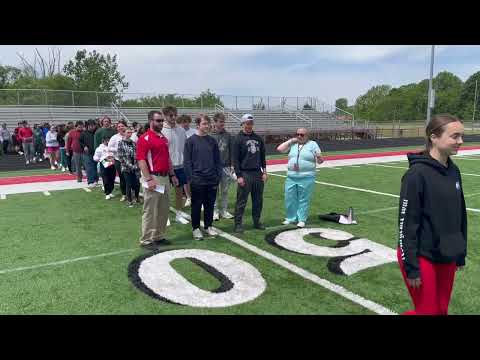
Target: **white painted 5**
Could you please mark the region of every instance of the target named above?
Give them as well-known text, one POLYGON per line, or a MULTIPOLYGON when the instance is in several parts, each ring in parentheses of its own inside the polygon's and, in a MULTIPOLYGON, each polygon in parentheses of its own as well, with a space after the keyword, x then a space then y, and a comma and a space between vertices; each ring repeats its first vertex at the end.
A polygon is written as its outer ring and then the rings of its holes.
POLYGON ((281 247, 294 252, 321 257, 338 257, 356 255, 343 260, 340 265, 341 270, 347 275, 351 275, 365 269, 392 262, 396 262, 396 251, 390 248, 376 243, 368 239, 363 238, 359 239, 349 240, 355 237, 348 232, 325 228, 306 228, 287 231, 281 233, 273 240, 281 247), (319 233, 323 238, 335 241, 350 240, 348 245, 343 247, 337 248, 319 246, 305 241, 304 236, 314 233, 319 233), (371 251, 363 254, 357 254, 366 250, 371 251))

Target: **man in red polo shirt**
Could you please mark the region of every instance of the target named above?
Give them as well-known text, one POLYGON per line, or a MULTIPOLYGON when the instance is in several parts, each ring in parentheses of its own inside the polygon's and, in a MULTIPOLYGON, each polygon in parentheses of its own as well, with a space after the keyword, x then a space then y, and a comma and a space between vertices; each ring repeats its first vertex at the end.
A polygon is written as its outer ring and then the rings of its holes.
POLYGON ((24 121, 22 125, 24 126, 18 130, 18 136, 22 144, 25 156, 26 164, 27 165, 31 163, 29 162, 32 162, 34 154, 33 133, 32 129, 29 127, 27 121, 24 121))
POLYGON ((168 147, 168 140, 161 134, 164 119, 162 113, 158 111, 151 111, 147 114, 150 127, 143 135, 139 137, 137 142, 136 157, 141 173, 141 177, 140 181, 144 189, 144 198, 142 222, 142 235, 140 239, 140 245, 147 249, 152 250, 158 245, 165 241, 164 237, 169 213, 169 204, 170 178, 174 186, 178 186, 178 180, 175 176, 169 154, 168 147))

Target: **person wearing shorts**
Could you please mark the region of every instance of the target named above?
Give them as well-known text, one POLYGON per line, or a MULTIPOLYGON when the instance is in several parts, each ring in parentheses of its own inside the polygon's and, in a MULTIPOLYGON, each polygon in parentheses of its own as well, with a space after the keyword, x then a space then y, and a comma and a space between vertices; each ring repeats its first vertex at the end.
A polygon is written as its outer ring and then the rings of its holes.
POLYGON ((46 134, 46 152, 50 160, 51 169, 56 171, 58 163, 59 152, 58 131, 57 133, 58 128, 56 126, 52 126, 48 132, 46 134))
MULTIPOLYGON (((162 133, 168 141, 169 154, 175 173, 175 175, 178 180, 178 184, 175 188, 176 198, 176 202, 175 206, 177 211, 181 211, 184 206, 183 199, 184 191, 183 189, 187 182, 184 170, 184 150, 187 137, 184 129, 176 124, 177 110, 175 106, 168 106, 162 109, 162 111, 165 120, 163 124, 162 133)), ((176 222, 183 224, 188 224, 189 221, 177 213, 176 218, 176 222)))

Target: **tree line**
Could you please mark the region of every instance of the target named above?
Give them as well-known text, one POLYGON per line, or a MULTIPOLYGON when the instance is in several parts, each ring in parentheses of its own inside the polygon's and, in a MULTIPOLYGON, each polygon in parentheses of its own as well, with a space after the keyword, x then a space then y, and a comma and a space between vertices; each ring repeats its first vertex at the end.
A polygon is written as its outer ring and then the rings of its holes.
MULTIPOLYGON (((379 122, 406 121, 424 120, 426 118, 428 97, 428 78, 417 83, 412 83, 395 88, 388 85, 380 85, 372 87, 364 94, 358 97, 353 105, 349 106, 346 98, 336 99, 335 107, 345 110, 354 114, 356 119, 379 122)), ((452 73, 445 71, 437 74, 433 79, 432 85, 435 92, 435 99, 433 113, 449 113, 454 114, 465 120, 471 120, 473 116, 476 81, 480 82, 480 72, 476 72, 464 82, 457 76, 452 73)), ((475 111, 475 119, 479 119, 480 111, 478 104, 479 93, 477 93, 477 105, 475 111)), ((480 83, 478 86, 477 92, 480 92, 480 83)))

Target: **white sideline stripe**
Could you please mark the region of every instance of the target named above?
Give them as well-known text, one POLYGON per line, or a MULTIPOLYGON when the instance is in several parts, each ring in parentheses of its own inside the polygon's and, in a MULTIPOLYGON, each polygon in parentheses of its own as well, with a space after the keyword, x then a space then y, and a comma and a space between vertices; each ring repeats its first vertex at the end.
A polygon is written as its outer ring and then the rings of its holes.
POLYGON ((368 214, 382 212, 391 210, 398 209, 398 207, 387 207, 389 208, 384 208, 372 210, 364 211, 355 211, 355 214, 368 214))
POLYGON ((91 189, 87 188, 83 188, 84 191, 87 192, 91 192, 91 189))
POLYGON ((465 160, 476 161, 480 161, 480 158, 468 158, 463 156, 459 156, 454 159, 459 160, 465 160))
MULTIPOLYGON (((315 183, 328 186, 343 188, 347 189, 352 190, 370 193, 399 198, 399 195, 392 194, 374 191, 372 190, 358 188, 345 186, 341 185, 328 183, 317 181, 315 181, 315 183)), ((281 177, 286 178, 286 177, 287 176, 278 174, 270 173, 269 175, 281 177)))
MULTIPOLYGON (((390 166, 390 165, 372 164, 367 164, 365 165, 372 166, 383 167, 387 168, 404 169, 408 169, 408 167, 390 166)), ((480 174, 465 173, 461 172, 461 175, 469 176, 480 177, 480 174)))
POLYGON ((6 194, 2 194, 4 193, 0 194, 0 198, 1 200, 5 200, 6 198, 6 194))
MULTIPOLYGON (((211 227, 216 231, 224 238, 256 254, 261 256, 286 269, 331 291, 380 315, 397 315, 396 313, 385 307, 370 300, 364 298, 356 294, 351 292, 343 287, 335 284, 303 269, 276 256, 270 253, 248 243, 241 239, 227 233, 217 228, 211 227)), ((189 219, 189 215, 181 211, 177 211, 173 207, 169 207, 171 211, 189 219)))
MULTIPOLYGON (((327 183, 323 182, 315 181, 315 183, 328 186, 343 188, 351 190, 370 193, 387 196, 398 198, 401 196, 393 194, 387 193, 379 192, 371 190, 352 187, 345 186, 336 184, 327 183)), ((480 214, 480 209, 470 208, 466 208, 466 210, 474 212, 479 212, 480 214)), ((286 178, 286 177, 287 176, 278 174, 270 173, 269 175, 281 177, 286 178)))
POLYGON ((59 265, 68 264, 75 262, 88 260, 96 258, 111 256, 123 253, 132 252, 139 249, 125 249, 127 250, 122 250, 114 252, 106 253, 95 255, 76 258, 72 259, 68 259, 60 261, 30 266, 10 269, 0 270, 0 275, 8 273, 34 269, 59 265))
POLYGON ((48 191, 45 191, 42 193, 46 196, 50 196, 52 194, 48 191))
POLYGON ((473 194, 464 195, 464 197, 471 197, 475 196, 480 195, 480 193, 471 193, 473 194))

